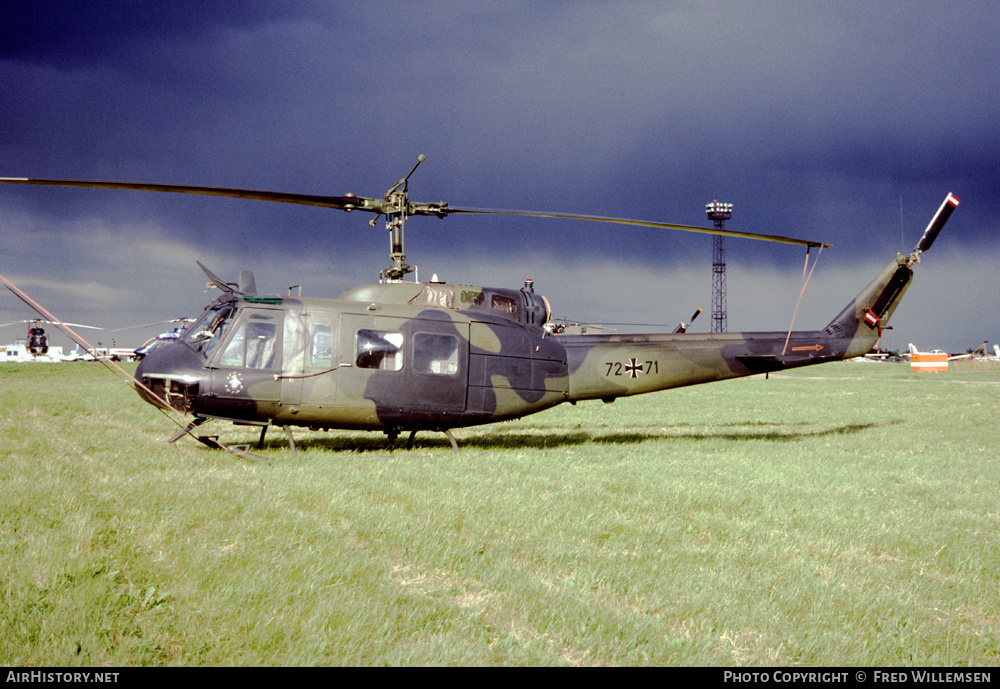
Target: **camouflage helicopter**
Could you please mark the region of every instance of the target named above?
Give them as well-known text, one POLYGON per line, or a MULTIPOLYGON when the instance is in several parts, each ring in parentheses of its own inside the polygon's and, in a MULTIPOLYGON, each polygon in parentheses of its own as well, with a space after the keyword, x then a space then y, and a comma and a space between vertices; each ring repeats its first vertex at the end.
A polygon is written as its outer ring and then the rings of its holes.
MULTIPOLYGON (((587 220, 726 235, 815 247, 829 244, 784 237, 645 221, 572 214, 471 208, 408 201, 408 180, 424 157, 380 199, 347 194, 337 197, 225 188, 122 182, 0 178, 5 183, 89 187, 198 194, 291 203, 374 213, 373 225, 384 215, 391 240, 391 265, 381 271, 379 283, 352 288, 335 299, 257 295, 252 272, 242 271, 239 283, 227 283, 198 262, 220 295, 175 343, 148 354, 136 369, 138 395, 155 406, 180 410, 195 417, 170 443, 209 420, 261 427, 260 447, 268 426, 282 427, 294 452, 291 427, 382 431, 394 442, 401 432, 409 432, 408 448, 419 430, 443 432, 457 451, 452 429, 515 419, 567 402, 597 399, 609 403, 620 397, 834 361, 866 354, 879 338, 909 284, 920 254, 927 251, 960 200, 949 193, 910 255, 899 254, 822 331, 716 333, 608 334, 569 334, 553 323, 550 303, 527 282, 520 289, 403 281, 414 270, 404 262, 404 225, 407 217, 465 214, 497 214, 587 220)), ((222 447, 215 436, 199 436, 207 446, 222 447)))

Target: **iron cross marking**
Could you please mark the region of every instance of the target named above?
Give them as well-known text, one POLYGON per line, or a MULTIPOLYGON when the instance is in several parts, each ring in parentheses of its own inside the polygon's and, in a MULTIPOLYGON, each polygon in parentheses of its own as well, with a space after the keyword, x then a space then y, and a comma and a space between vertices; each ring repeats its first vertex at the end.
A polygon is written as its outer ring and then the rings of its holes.
POLYGON ((630 374, 630 377, 634 379, 638 377, 638 373, 642 372, 643 368, 642 364, 637 362, 635 358, 630 358, 628 363, 624 368, 625 372, 630 374))

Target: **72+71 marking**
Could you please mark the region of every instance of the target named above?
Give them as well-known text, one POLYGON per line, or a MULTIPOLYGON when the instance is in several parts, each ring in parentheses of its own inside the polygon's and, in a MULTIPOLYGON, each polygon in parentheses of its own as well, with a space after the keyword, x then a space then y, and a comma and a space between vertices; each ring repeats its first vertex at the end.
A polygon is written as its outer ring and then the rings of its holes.
POLYGON ((635 358, 630 358, 627 363, 617 362, 603 362, 607 368, 605 376, 621 376, 625 375, 631 378, 637 378, 640 373, 648 375, 652 373, 658 373, 658 360, 653 360, 639 361, 635 358))

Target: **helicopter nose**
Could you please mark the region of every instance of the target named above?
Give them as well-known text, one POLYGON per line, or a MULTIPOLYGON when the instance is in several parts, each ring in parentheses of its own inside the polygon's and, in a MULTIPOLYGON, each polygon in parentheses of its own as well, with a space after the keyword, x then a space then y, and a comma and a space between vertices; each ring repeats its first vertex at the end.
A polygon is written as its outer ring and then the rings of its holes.
POLYGON ((140 397, 145 401, 155 406, 165 409, 175 409, 190 413, 194 413, 201 384, 205 377, 204 358, 182 343, 174 343, 150 353, 142 359, 137 368, 135 376, 143 385, 136 389, 140 397))

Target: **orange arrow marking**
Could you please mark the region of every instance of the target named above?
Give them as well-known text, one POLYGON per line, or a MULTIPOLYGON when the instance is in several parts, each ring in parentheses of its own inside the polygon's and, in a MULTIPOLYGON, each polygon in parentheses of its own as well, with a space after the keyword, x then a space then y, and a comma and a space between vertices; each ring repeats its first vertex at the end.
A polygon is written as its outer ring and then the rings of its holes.
POLYGON ((793 346, 792 351, 819 351, 825 348, 821 345, 818 344, 810 346, 794 347, 793 346))

